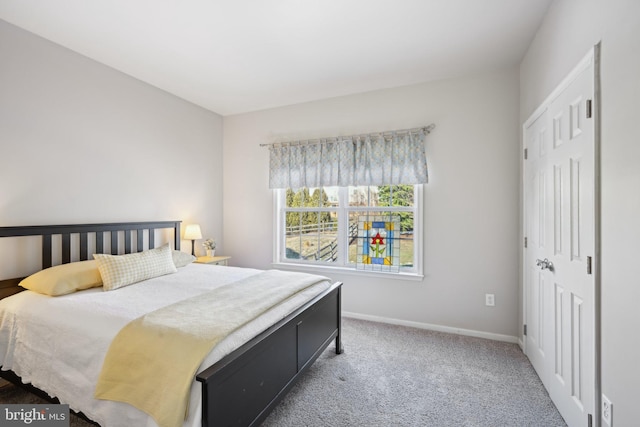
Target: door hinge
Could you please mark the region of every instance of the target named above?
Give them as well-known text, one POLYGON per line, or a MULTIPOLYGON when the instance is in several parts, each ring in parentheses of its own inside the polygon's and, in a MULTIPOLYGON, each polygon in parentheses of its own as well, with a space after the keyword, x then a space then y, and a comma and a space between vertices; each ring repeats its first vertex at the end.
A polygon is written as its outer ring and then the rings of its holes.
POLYGON ((526 147, 524 150, 524 159, 527 160, 528 158, 528 150, 526 147))
POLYGON ((526 336, 527 334, 527 326, 525 323, 523 326, 523 335, 526 336))
POLYGON ((524 237, 524 248, 527 248, 528 242, 528 241, 527 237, 524 237))
POLYGON ((592 101, 591 99, 587 99, 586 102, 586 118, 591 118, 592 116, 592 101))
POLYGON ((590 275, 592 274, 592 258, 591 256, 587 256, 587 274, 590 275))
POLYGON ((593 427, 593 418, 592 414, 588 414, 588 427, 593 427))

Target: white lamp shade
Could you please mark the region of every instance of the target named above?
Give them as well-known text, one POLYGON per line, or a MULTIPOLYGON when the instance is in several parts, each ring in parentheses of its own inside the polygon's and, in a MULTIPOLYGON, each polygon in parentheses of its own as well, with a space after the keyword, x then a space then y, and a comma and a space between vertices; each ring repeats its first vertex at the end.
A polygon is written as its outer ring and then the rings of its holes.
POLYGON ((191 224, 186 226, 184 235, 184 239, 188 240, 192 240, 201 239, 202 237, 200 226, 197 224, 191 224))

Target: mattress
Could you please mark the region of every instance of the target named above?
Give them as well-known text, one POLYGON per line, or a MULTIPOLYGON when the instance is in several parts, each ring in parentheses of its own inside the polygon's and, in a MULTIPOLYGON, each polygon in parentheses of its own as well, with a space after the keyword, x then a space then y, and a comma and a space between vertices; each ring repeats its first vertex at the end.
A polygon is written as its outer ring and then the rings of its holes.
MULTIPOLYGON (((150 312, 184 299, 197 296, 223 285, 257 274, 262 270, 220 266, 191 264, 179 269, 177 273, 159 277, 108 292, 95 288, 57 297, 50 297, 30 291, 25 291, 0 301, 0 364, 3 370, 12 370, 26 382, 30 383, 67 404, 75 411, 80 411, 104 427, 156 426, 155 421, 145 413, 125 403, 93 399, 93 392, 106 353, 113 338, 130 321, 150 312)), ((204 360, 198 371, 211 365, 298 308, 330 286, 330 281, 325 281, 302 291, 230 334, 215 347, 204 360)), ((184 427, 199 427, 201 423, 201 385, 194 379, 191 390, 188 418, 184 422, 184 427)))

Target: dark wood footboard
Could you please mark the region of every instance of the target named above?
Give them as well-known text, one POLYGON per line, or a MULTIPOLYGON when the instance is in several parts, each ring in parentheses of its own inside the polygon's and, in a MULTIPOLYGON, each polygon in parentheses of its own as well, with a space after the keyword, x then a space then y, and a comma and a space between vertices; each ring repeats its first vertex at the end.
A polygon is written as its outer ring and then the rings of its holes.
POLYGON ((336 353, 342 353, 341 330, 341 283, 336 283, 327 290, 302 307, 196 376, 202 384, 202 426, 250 426, 259 425, 279 402, 298 379, 327 347, 335 339, 336 353))

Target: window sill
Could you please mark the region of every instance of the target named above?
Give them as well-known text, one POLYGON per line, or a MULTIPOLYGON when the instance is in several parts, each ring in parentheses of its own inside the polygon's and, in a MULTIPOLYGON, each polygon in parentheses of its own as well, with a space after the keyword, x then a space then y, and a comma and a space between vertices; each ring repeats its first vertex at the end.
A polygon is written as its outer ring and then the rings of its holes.
POLYGON ((312 271, 321 274, 330 275, 333 271, 333 273, 363 277, 385 278, 394 280, 415 281, 421 281, 425 278, 423 274, 415 273, 398 273, 382 272, 359 270, 353 268, 315 265, 294 263, 289 263, 275 262, 271 264, 275 268, 308 272, 312 271))

